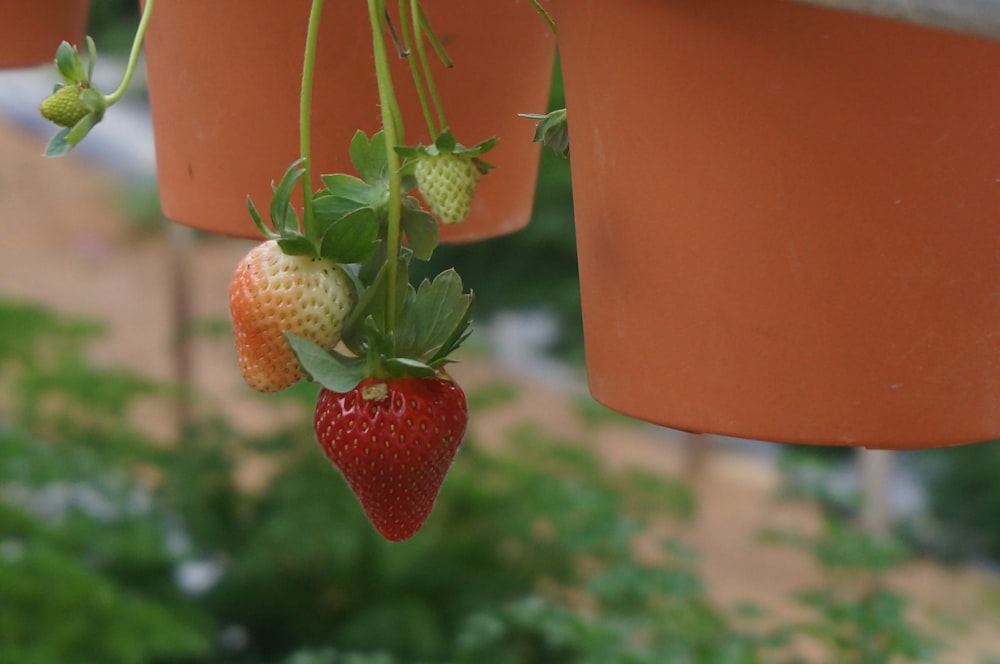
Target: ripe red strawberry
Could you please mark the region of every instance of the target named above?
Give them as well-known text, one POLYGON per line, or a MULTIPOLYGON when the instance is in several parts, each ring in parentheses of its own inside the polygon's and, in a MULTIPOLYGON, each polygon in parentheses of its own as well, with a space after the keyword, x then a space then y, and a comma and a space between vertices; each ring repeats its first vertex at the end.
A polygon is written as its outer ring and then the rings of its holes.
POLYGON ((448 469, 460 445, 467 422, 467 408, 464 392, 441 371, 435 378, 367 378, 350 392, 338 393, 324 388, 319 395, 314 421, 317 438, 325 454, 341 471, 374 526, 389 541, 402 541, 415 534, 429 515, 448 469))
POLYGON ((473 198, 482 172, 472 156, 445 152, 431 156, 423 156, 416 162, 415 175, 419 191, 440 221, 447 224, 461 223, 469 214, 473 198))
POLYGON ((303 377, 302 369, 283 332, 289 332, 307 339, 329 351, 339 343, 345 322, 356 301, 355 289, 351 280, 337 264, 329 260, 305 256, 290 256, 283 253, 276 241, 270 240, 255 247, 244 257, 234 274, 230 289, 230 310, 241 374, 249 387, 262 392, 275 392, 291 386, 303 377))

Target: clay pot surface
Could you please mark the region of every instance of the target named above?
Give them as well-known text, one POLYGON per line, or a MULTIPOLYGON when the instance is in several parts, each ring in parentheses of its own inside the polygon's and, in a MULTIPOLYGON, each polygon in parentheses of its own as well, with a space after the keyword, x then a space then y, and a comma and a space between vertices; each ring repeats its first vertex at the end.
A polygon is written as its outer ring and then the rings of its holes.
MULTIPOLYGON (((305 34, 310 4, 307 0, 268 2, 261 0, 171 0, 156 6, 147 37, 147 62, 162 206, 167 217, 179 223, 233 236, 260 237, 246 210, 248 193, 262 211, 270 204, 271 186, 298 155, 298 105, 305 34)), ((469 146, 497 134, 499 146, 485 158, 498 167, 483 179, 470 218, 462 225, 442 228, 443 240, 466 241, 513 232, 529 221, 540 147, 531 142, 534 125, 517 113, 545 111, 554 54, 554 36, 527 3, 511 0, 463 5, 460 12, 454 2, 427 0, 424 8, 456 65, 450 70, 434 65, 449 125, 459 141, 469 146)), ((373 134, 380 126, 370 34, 365 2, 329 3, 322 19, 312 114, 313 151, 316 173, 355 172, 348 158, 348 145, 357 128, 373 134)), ((408 144, 431 143, 404 60, 394 58, 393 76, 399 93, 408 144)))
POLYGON ((0 68, 19 68, 36 66, 54 62, 56 51, 60 43, 65 40, 84 50, 83 43, 90 5, 89 0, 0 0, 0 68))
POLYGON ((589 380, 595 398, 624 413, 674 428, 764 440, 906 449, 975 442, 1000 436, 1000 42, 777 0, 672 2, 657 0, 556 0, 556 12, 570 124, 573 177, 589 380))

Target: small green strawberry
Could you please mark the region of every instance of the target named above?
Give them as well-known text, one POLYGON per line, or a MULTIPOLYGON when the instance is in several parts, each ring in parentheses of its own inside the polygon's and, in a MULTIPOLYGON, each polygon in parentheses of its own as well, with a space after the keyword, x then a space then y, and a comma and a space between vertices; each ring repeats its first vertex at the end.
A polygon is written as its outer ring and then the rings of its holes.
POLYGON ((89 113, 80 98, 81 89, 76 85, 64 85, 42 101, 39 107, 39 111, 44 118, 61 127, 72 127, 89 113))
POLYGON ((314 422, 317 438, 326 456, 341 471, 374 526, 389 541, 403 541, 419 531, 431 511, 444 479, 462 441, 467 423, 467 406, 464 392, 443 371, 435 377, 367 378, 350 391, 339 393, 323 388, 318 398, 314 422))
POLYGON ((479 182, 480 171, 474 162, 474 158, 450 153, 444 153, 419 159, 415 168, 415 174, 418 190, 440 221, 447 224, 455 224, 464 221, 470 212, 472 201, 479 182))
POLYGON ((495 147, 496 139, 490 139, 470 148, 459 145, 447 128, 435 140, 434 145, 415 147, 398 147, 397 152, 411 160, 418 191, 441 223, 454 224, 463 222, 470 212, 473 198, 479 183, 480 176, 487 173, 492 166, 481 159, 480 155, 495 147))
POLYGON ((262 392, 279 391, 291 386, 303 377, 302 369, 284 334, 288 332, 309 340, 328 351, 332 350, 340 341, 345 322, 355 304, 357 296, 353 282, 338 264, 324 258, 285 255, 276 240, 269 240, 253 248, 240 263, 233 277, 230 289, 230 310, 241 374, 249 387, 262 392))

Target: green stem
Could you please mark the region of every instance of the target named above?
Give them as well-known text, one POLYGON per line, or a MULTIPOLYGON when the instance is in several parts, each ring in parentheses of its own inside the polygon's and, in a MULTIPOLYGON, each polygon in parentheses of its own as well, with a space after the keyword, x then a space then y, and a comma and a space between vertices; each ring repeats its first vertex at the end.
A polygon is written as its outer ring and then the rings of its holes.
POLYGON ((540 4, 539 0, 528 0, 532 6, 543 18, 547 23, 552 33, 557 34, 556 26, 551 16, 545 8, 540 4))
POLYGON ((135 71, 145 33, 149 23, 155 0, 146 0, 138 27, 136 31, 123 78, 118 88, 109 95, 104 96, 104 100, 107 106, 111 106, 122 98, 127 90, 135 71))
POLYGON ((407 60, 422 112, 431 137, 436 137, 439 131, 435 125, 428 100, 425 86, 412 46, 410 28, 408 17, 409 12, 408 8, 409 0, 399 0, 400 31, 407 54, 407 60))
POLYGON ((312 97, 319 26, 324 0, 312 0, 308 24, 303 63, 299 115, 299 131, 300 155, 304 172, 302 180, 303 196, 303 211, 301 229, 306 238, 318 246, 319 234, 313 212, 311 166, 311 115, 312 97))
POLYGON ((396 286, 401 238, 401 220, 402 184, 400 170, 400 158, 396 151, 399 133, 402 128, 396 125, 399 120, 398 107, 394 91, 385 40, 384 19, 385 11, 384 0, 368 0, 376 74, 386 150, 389 191, 386 258, 388 264, 387 303, 387 332, 395 328, 395 304, 397 300, 396 286))
MULTIPOLYGON (((410 12, 413 23, 413 33, 416 52, 423 72, 423 76, 437 115, 438 125, 443 129, 448 126, 441 101, 437 91, 430 65, 426 52, 423 30, 424 23, 421 19, 422 11, 418 0, 410 0, 410 12)), ((436 138, 436 131, 432 137, 436 138)))

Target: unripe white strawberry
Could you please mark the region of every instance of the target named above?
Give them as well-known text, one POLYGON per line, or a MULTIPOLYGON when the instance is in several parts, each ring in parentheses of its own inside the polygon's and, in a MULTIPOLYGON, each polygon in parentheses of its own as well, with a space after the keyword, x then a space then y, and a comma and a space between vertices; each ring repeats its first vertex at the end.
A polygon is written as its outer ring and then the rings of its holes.
POLYGON ((454 224, 462 222, 468 216, 481 173, 480 169, 472 156, 445 152, 440 154, 423 156, 416 162, 415 175, 419 191, 441 223, 454 224))
POLYGON ((237 268, 230 287, 230 310, 241 374, 249 387, 262 392, 276 392, 291 386, 303 377, 302 368, 283 333, 288 332, 307 339, 327 350, 332 350, 340 341, 345 322, 356 302, 357 297, 353 283, 340 266, 329 260, 315 257, 286 255, 274 239, 257 246, 246 255, 237 268))

